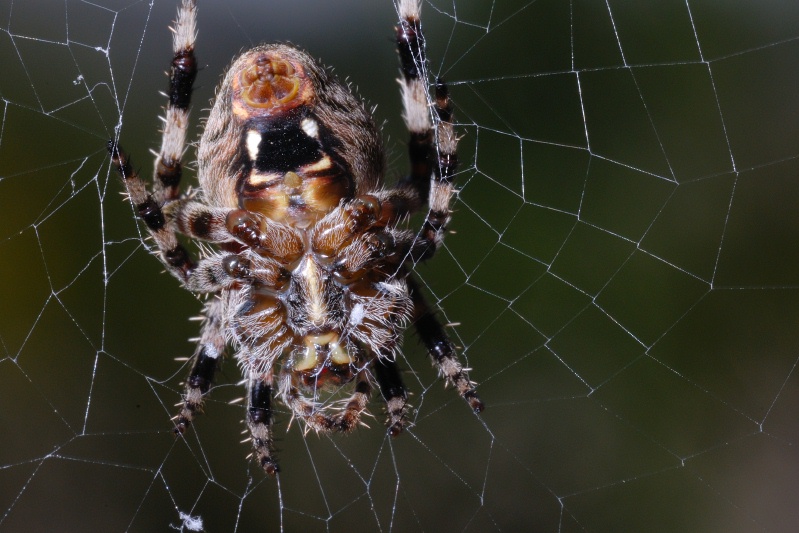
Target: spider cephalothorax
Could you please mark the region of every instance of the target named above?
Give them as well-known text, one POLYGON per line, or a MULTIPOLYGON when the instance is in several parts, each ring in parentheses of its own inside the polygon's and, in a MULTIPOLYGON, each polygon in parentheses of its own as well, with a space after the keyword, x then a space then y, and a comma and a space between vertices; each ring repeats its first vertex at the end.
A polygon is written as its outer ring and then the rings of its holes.
POLYGON ((457 144, 446 85, 438 81, 432 115, 428 103, 424 50, 417 0, 402 0, 398 6, 401 20, 396 32, 403 74, 401 81, 406 123, 410 131, 411 173, 394 188, 383 188, 384 157, 379 130, 361 101, 308 54, 289 44, 258 45, 234 60, 221 83, 197 149, 198 192, 180 195, 179 185, 191 89, 194 79, 195 2, 183 0, 175 26, 174 55, 162 148, 156 161, 153 191, 149 192, 116 142, 109 143, 113 164, 122 176, 131 199, 155 241, 159 258, 189 290, 214 295, 205 306, 203 327, 175 429, 181 433, 194 421, 227 344, 233 347, 248 384, 248 424, 259 463, 269 474, 278 471, 272 450, 272 391, 307 428, 319 431, 349 431, 356 426, 369 401, 373 382, 377 382, 386 404, 390 434, 400 434, 405 423, 408 399, 396 362, 403 332, 411 320, 442 376, 479 412, 483 407, 444 330, 424 301, 405 263, 429 258, 439 245, 448 219, 457 144), (351 383, 352 391, 340 406, 316 400, 318 390, 338 388, 351 383), (177 233, 212 243, 195 262, 177 239, 177 233), (414 233, 397 225, 427 203, 430 209, 421 232, 414 233))

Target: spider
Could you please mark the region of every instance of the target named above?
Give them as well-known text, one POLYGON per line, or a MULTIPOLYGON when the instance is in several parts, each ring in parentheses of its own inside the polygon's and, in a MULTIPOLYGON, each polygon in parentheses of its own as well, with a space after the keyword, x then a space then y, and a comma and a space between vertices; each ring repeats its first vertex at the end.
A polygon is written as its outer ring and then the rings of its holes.
POLYGON ((409 141, 410 172, 393 188, 383 188, 384 156, 380 132, 363 102, 306 52, 286 43, 255 46, 234 59, 219 86, 197 148, 198 190, 181 194, 179 187, 192 88, 195 77, 196 0, 181 0, 173 30, 173 56, 161 148, 156 157, 152 190, 147 187, 116 140, 108 141, 113 168, 122 176, 129 198, 154 241, 158 258, 188 291, 209 295, 204 306, 201 331, 174 432, 183 434, 199 412, 227 345, 233 348, 247 385, 247 421, 256 460, 268 475, 278 472, 273 446, 273 394, 308 431, 349 432, 359 424, 376 382, 385 403, 389 435, 399 435, 407 421, 408 397, 397 363, 403 331, 412 324, 441 376, 479 413, 484 406, 444 329, 426 302, 407 264, 429 259, 441 244, 450 214, 457 141, 446 83, 436 80, 434 102, 429 104, 424 40, 419 17, 421 0, 399 0, 396 36, 403 78, 399 80, 409 141), (426 204, 430 207, 419 233, 402 228, 402 223, 426 204), (201 241, 201 258, 196 261, 178 240, 178 234, 201 241), (349 387, 342 400, 319 401, 318 391, 349 387))

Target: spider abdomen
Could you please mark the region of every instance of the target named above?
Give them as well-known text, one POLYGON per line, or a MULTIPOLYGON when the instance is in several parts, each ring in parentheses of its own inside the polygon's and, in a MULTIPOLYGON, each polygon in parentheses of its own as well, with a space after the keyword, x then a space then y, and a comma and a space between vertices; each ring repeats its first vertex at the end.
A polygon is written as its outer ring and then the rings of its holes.
POLYGON ((268 119, 253 119, 247 124, 242 137, 242 151, 246 156, 238 188, 240 205, 246 209, 260 213, 273 220, 302 228, 312 225, 338 205, 344 199, 351 198, 356 188, 346 162, 334 153, 335 140, 325 130, 312 115, 310 107, 306 106, 268 119))

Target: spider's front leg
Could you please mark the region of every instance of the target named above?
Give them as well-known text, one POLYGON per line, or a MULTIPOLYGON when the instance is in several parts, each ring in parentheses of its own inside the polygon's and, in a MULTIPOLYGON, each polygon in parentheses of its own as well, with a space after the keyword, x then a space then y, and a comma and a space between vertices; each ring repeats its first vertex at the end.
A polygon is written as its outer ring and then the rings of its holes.
POLYGON ((247 423, 252 439, 254 450, 254 454, 259 464, 267 474, 274 475, 279 471, 279 467, 273 456, 273 448, 272 427, 273 417, 271 404, 272 400, 272 386, 273 378, 271 372, 261 376, 250 376, 248 390, 248 408, 247 423))
POLYGON ((460 396, 464 398, 475 413, 480 413, 485 407, 476 392, 474 383, 469 379, 468 370, 462 366, 454 347, 441 324, 430 309, 424 299, 417 283, 412 276, 408 276, 407 281, 414 308, 414 326, 422 342, 426 347, 434 365, 448 385, 454 385, 460 396))
POLYGON ((380 387, 381 392, 386 405, 388 433, 393 437, 398 435, 402 432, 404 428, 407 409, 407 390, 403 382, 398 368, 395 361, 388 358, 378 358, 374 364, 374 369, 375 377, 380 387))

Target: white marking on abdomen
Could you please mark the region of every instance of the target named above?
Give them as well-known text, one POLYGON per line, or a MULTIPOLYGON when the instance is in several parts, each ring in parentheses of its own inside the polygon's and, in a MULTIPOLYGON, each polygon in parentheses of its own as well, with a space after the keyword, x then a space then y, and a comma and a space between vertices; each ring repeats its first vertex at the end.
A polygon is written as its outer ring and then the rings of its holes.
POLYGON ((254 161, 257 159, 258 153, 258 147, 260 143, 262 138, 261 133, 256 130, 249 130, 247 133, 246 146, 251 160, 254 161))
POLYGON ((315 139, 318 138, 318 126, 317 122, 313 119, 309 118, 304 118, 301 122, 300 126, 306 134, 310 137, 315 139))

